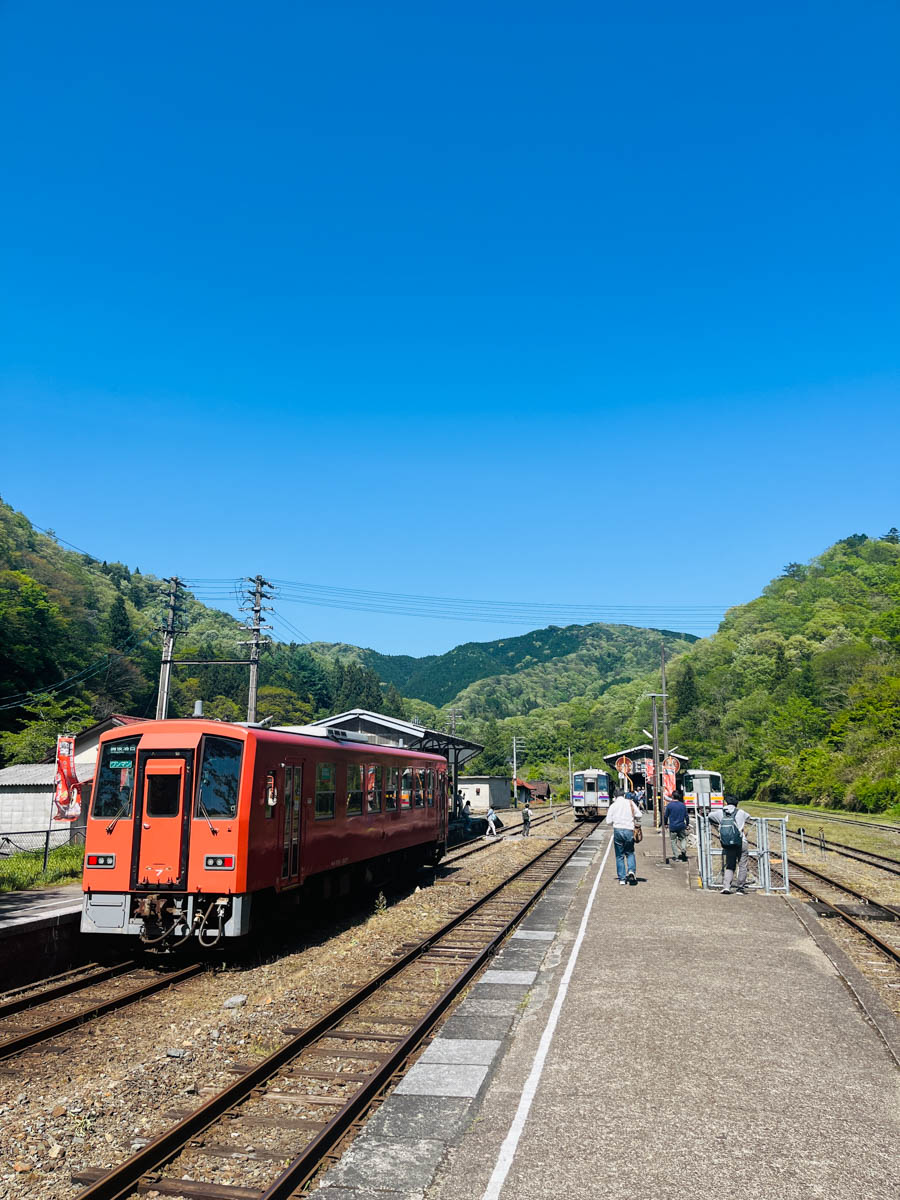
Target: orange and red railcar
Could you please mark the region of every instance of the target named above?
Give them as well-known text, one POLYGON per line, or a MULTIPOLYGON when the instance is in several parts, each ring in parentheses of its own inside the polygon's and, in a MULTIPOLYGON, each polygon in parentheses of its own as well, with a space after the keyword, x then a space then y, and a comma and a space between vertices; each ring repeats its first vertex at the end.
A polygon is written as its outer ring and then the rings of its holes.
POLYGON ((86 834, 81 932, 130 935, 149 945, 169 946, 195 938, 204 946, 244 936, 274 917, 281 903, 346 893, 356 882, 386 879, 393 870, 438 860, 445 851, 447 832, 447 763, 443 757, 360 741, 340 730, 289 731, 195 719, 148 722, 111 731, 101 738, 86 834))

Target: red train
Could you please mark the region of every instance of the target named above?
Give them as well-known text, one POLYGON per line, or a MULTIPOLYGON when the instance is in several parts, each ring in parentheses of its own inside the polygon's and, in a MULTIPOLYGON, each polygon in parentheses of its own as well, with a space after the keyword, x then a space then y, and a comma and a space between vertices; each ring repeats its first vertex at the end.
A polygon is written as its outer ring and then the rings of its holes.
POLYGON ((281 904, 348 892, 356 880, 377 881, 395 870, 437 861, 445 851, 447 831, 447 762, 441 756, 370 744, 340 730, 300 733, 197 719, 154 721, 111 731, 101 737, 86 835, 81 932, 132 935, 146 944, 170 947, 195 937, 204 946, 245 935, 270 919, 281 904))

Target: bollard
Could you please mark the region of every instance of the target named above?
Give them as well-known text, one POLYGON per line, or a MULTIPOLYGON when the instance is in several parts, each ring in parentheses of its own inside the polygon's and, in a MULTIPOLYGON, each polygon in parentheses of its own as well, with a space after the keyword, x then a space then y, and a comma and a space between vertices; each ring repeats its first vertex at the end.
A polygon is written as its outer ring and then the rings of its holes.
POLYGON ((45 845, 44 849, 42 873, 45 874, 47 873, 50 842, 50 828, 45 833, 45 845))

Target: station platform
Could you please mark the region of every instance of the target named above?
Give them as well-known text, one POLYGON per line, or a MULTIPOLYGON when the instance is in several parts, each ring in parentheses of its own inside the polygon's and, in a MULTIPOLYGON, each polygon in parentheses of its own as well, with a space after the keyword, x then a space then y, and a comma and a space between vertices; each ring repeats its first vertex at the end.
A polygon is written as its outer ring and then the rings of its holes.
POLYGON ((620 1200, 721 1199, 729 1194, 786 1200, 848 1200, 890 1194, 897 1179, 900 1138, 900 1046, 894 1017, 869 994, 862 979, 846 981, 833 966, 831 942, 802 904, 782 897, 723 895, 688 885, 696 863, 663 865, 659 837, 650 831, 638 849, 638 887, 618 887, 609 830, 600 830, 587 841, 437 1033, 436 1037, 313 1194, 327 1200, 527 1200, 564 1195, 570 1200, 608 1195, 620 1200))
POLYGON ((58 887, 0 893, 0 987, 5 989, 25 985, 49 973, 65 970, 86 959, 89 948, 82 944, 79 934, 82 903, 82 890, 80 882, 58 887))

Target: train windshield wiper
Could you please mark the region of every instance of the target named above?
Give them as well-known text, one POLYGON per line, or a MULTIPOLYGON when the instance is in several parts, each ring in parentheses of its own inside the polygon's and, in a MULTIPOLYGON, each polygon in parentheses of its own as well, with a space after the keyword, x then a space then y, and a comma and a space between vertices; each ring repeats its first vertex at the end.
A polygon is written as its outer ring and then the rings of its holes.
POLYGON ((205 817, 211 833, 214 837, 218 835, 218 829, 214 827, 211 821, 210 816, 203 800, 202 796, 198 796, 198 806, 202 815, 205 817))
POLYGON ((106 832, 111 835, 117 823, 130 807, 131 803, 131 797, 129 796, 124 802, 110 823, 106 828, 106 832))

